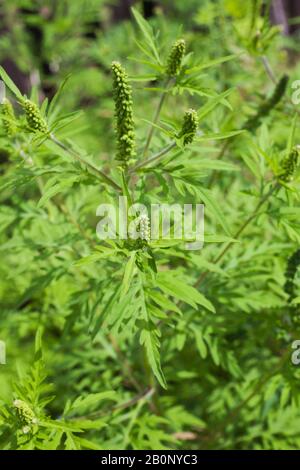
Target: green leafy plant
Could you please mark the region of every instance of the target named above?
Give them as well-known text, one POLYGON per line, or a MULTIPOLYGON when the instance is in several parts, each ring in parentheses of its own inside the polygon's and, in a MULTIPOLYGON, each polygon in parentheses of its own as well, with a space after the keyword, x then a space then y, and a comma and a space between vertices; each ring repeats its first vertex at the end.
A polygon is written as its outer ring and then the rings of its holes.
MULTIPOLYGON (((299 278, 299 111, 289 98, 289 84, 295 69, 286 70, 277 57, 283 43, 260 2, 250 2, 242 18, 229 2, 195 4, 194 28, 190 28, 190 13, 183 17, 187 31, 183 32, 172 15, 167 27, 162 11, 148 23, 138 8, 132 8, 133 21, 103 27, 98 37, 84 36, 91 17, 89 9, 75 25, 80 2, 67 2, 69 30, 63 21, 63 12, 54 9, 47 23, 35 11, 19 16, 23 26, 31 19, 43 33, 42 49, 47 56, 56 37, 59 71, 51 80, 57 91, 47 99, 39 84, 24 92, 1 66, 0 73, 8 94, 1 106, 1 289, 0 339, 7 342, 8 364, 1 367, 0 444, 2 449, 78 450, 83 449, 287 449, 299 447, 299 370, 291 363, 291 344, 298 334, 299 278), (126 198, 125 210, 129 223, 135 222, 129 207, 134 204, 205 205, 204 247, 200 250, 189 250, 186 245, 196 241, 190 236, 163 238, 161 230, 154 239, 150 218, 141 212, 134 227, 140 234, 139 239, 126 227, 126 234, 99 240, 96 233, 99 203, 112 206, 119 218, 119 197, 126 198), (89 44, 70 78, 70 64, 83 44, 89 44), (65 56, 59 39, 67 33, 65 56), (35 353, 30 349, 35 335, 35 353), (224 40, 211 40, 221 34, 224 40)), ((21 34, 14 27, 10 32, 12 43, 21 34)), ((176 234, 175 220, 171 217, 170 232, 176 234)), ((183 6, 174 2, 174 10, 183 6)))

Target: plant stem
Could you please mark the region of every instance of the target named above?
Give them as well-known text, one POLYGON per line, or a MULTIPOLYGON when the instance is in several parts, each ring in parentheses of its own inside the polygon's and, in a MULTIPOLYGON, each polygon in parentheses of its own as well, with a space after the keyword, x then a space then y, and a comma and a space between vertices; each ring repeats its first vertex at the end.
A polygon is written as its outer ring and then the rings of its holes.
POLYGON ((170 144, 156 154, 149 158, 140 162, 135 165, 130 169, 129 173, 131 173, 152 163, 158 160, 176 146, 176 142, 171 142, 170 144))
MULTIPOLYGON (((217 155, 217 160, 221 160, 225 154, 231 142, 228 139, 223 145, 218 156, 217 155)), ((208 187, 210 188, 213 184, 218 174, 218 171, 216 170, 215 169, 212 173, 208 183, 208 187)))
POLYGON ((72 156, 77 160, 88 168, 92 173, 97 175, 99 177, 106 183, 110 186, 112 187, 119 192, 120 190, 121 192, 121 187, 113 180, 103 172, 85 159, 75 151, 67 146, 56 138, 52 133, 49 138, 57 145, 72 156))
POLYGON ((271 66, 267 57, 268 56, 263 55, 262 57, 261 55, 261 60, 264 66, 265 70, 267 74, 271 80, 275 85, 277 84, 277 80, 275 76, 271 66))
MULTIPOLYGON (((274 192, 280 188, 280 184, 276 183, 270 190, 259 202, 251 216, 245 221, 237 231, 233 237, 236 240, 241 234, 258 214, 260 209, 274 192)), ((213 260, 213 264, 217 264, 224 256, 230 248, 235 242, 229 242, 216 258, 213 260)), ((210 271, 204 271, 198 279, 194 285, 194 287, 198 287, 201 283, 206 277, 210 271)))
POLYGON ((153 119, 153 123, 150 128, 146 142, 143 153, 143 158, 145 158, 147 154, 151 141, 155 131, 155 124, 156 124, 158 120, 164 103, 167 95, 168 87, 171 81, 171 78, 168 78, 166 82, 164 87, 164 91, 161 96, 153 119))

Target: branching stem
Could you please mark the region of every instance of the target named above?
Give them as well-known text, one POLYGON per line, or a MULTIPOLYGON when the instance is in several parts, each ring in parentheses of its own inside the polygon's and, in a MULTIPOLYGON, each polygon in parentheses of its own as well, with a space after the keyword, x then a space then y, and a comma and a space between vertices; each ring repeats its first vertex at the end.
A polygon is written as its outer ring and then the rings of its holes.
POLYGON ((143 168, 154 162, 155 162, 165 155, 172 149, 176 146, 176 143, 175 142, 171 142, 170 144, 156 154, 149 158, 140 162, 135 165, 130 169, 129 173, 131 173, 137 170, 138 169, 143 168))
POLYGON ((161 111, 167 95, 168 89, 168 87, 171 81, 171 78, 168 78, 165 83, 164 90, 160 98, 153 120, 153 122, 150 128, 147 138, 143 153, 143 158, 145 158, 147 154, 153 136, 155 131, 155 125, 158 121, 161 111))

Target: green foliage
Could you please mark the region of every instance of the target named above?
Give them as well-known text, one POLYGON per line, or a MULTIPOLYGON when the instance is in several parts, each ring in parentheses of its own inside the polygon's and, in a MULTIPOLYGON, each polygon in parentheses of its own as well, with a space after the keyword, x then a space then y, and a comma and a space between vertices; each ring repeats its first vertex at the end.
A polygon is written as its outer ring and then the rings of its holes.
POLYGON ((89 407, 98 406, 101 401, 116 399, 115 392, 109 392, 90 394, 84 397, 79 397, 72 402, 68 401, 61 416, 55 420, 51 419, 46 413, 45 408, 55 397, 48 394, 53 387, 45 382, 47 378, 41 345, 41 330, 39 330, 36 337, 36 344, 34 361, 28 374, 21 377, 14 387, 14 394, 17 398, 0 408, 0 417, 2 421, 1 448, 7 450, 17 448, 21 450, 49 450, 64 449, 68 450, 87 449, 95 449, 99 448, 93 442, 81 437, 82 433, 92 430, 97 430, 107 425, 106 419, 82 419, 82 412, 89 407), (80 409, 80 420, 76 417, 80 409))
MULTIPOLYGON (((284 39, 269 21, 266 2, 220 0, 185 3, 179 0, 163 2, 149 22, 144 19, 137 1, 130 21, 114 22, 109 2, 98 0, 87 1, 43 2, 42 9, 36 2, 15 0, 3 4, 3 21, 9 24, 7 35, 0 38, 0 59, 11 59, 28 80, 22 83, 1 67, 0 74, 6 85, 7 99, 0 106, 1 201, 0 340, 6 342, 7 365, 0 365, 0 449, 54 449, 299 449, 299 368, 291 363, 292 341, 300 338, 299 309, 300 288, 299 265, 299 109, 291 100, 289 84, 300 75, 293 51, 294 41, 284 39), (118 196, 127 196, 129 204, 205 204, 205 242, 202 250, 187 250, 194 237, 152 238, 150 220, 141 212, 136 228, 142 236, 101 240, 96 237, 97 209, 100 203, 112 204, 118 214, 118 196)), ((169 230, 175 234, 174 219, 169 230)))

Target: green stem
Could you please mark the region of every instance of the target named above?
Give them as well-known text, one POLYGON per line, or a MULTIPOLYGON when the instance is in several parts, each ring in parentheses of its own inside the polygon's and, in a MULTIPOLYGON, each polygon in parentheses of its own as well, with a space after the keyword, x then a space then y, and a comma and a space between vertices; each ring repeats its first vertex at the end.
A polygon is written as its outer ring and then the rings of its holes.
POLYGON ((176 146, 176 142, 171 142, 169 145, 148 159, 142 161, 133 166, 130 170, 130 174, 131 173, 152 163, 158 160, 176 146))
POLYGON ((125 172, 122 170, 121 170, 122 188, 123 195, 127 197, 128 203, 130 205, 134 204, 133 203, 133 200, 129 191, 128 184, 127 184, 125 172))
POLYGON ((153 120, 153 123, 150 128, 148 135, 143 153, 143 158, 145 158, 147 153, 153 136, 155 131, 155 125, 157 122, 159 118, 160 114, 161 111, 166 98, 168 90, 168 87, 171 81, 171 78, 168 78, 164 87, 164 91, 160 98, 153 120))
MULTIPOLYGON (((231 140, 227 140, 223 145, 219 154, 217 157, 217 161, 218 160, 222 159, 226 152, 231 142, 229 141, 231 140)), ((209 180, 208 185, 209 188, 212 187, 212 186, 215 181, 218 174, 218 170, 214 170, 211 175, 209 180)))
POLYGON ((52 133, 49 138, 57 145, 61 148, 68 153, 78 161, 87 167, 91 173, 95 174, 96 176, 100 177, 100 179, 113 188, 119 192, 122 190, 120 186, 113 180, 103 172, 86 160, 76 152, 57 139, 52 133))
POLYGON ((277 84, 277 80, 274 74, 271 66, 267 57, 268 56, 263 55, 262 57, 261 55, 261 60, 264 66, 265 70, 267 74, 271 80, 275 85, 277 84))

